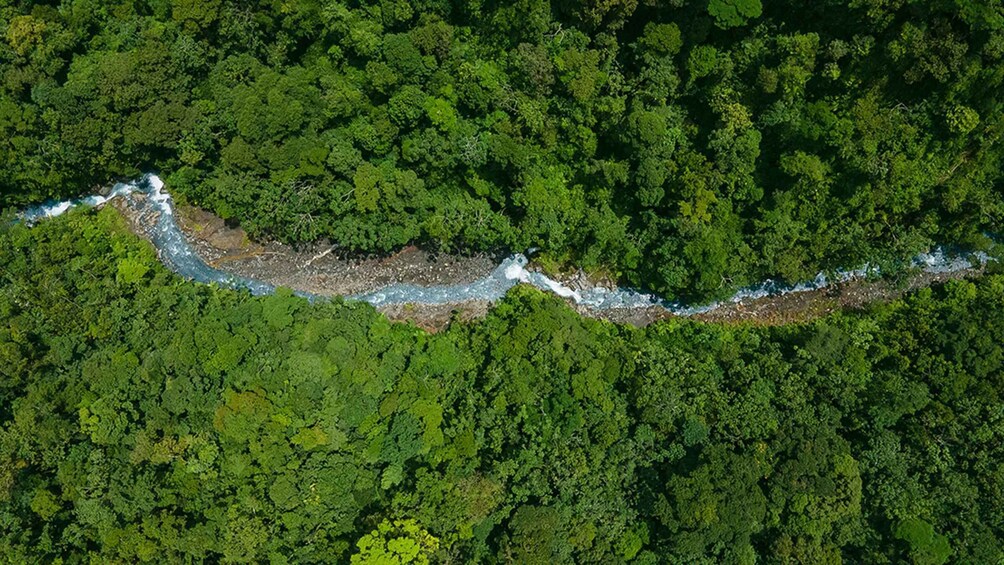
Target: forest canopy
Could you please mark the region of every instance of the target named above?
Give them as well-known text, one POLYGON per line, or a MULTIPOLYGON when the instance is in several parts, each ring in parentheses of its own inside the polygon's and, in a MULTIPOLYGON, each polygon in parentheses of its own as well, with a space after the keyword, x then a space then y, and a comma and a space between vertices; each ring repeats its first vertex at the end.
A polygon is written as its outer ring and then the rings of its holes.
POLYGON ((21 224, 0 230, 0 475, 0 549, 7 560, 20 563, 209 562, 234 563, 774 563, 998 563, 1004 556, 1004 472, 1004 277, 990 274, 978 282, 956 281, 865 312, 834 315, 813 323, 776 328, 734 327, 673 320, 641 329, 582 318, 558 299, 524 286, 515 288, 482 322, 452 325, 438 335, 389 321, 367 304, 333 300, 311 304, 286 292, 264 297, 186 282, 165 269, 112 208, 76 212, 29 228, 21 224))
POLYGON ((907 2, 815 0, 643 0, 486 2, 481 0, 300 0, 244 2, 233 0, 72 0, 41 2, 0 0, 0 208, 82 193, 117 178, 157 170, 175 195, 242 224, 252 235, 294 242, 326 238, 348 249, 381 253, 412 242, 462 251, 539 247, 554 260, 604 271, 672 298, 710 298, 769 276, 791 281, 813 277, 819 270, 895 261, 937 242, 982 247, 986 232, 1000 232, 1004 79, 1004 9, 997 0, 907 2))
POLYGON ((187 282, 167 270, 113 209, 75 211, 33 227, 7 221, 26 204, 92 192, 112 181, 155 170, 178 200, 209 209, 257 237, 296 243, 325 239, 346 250, 382 254, 412 243, 458 252, 540 247, 548 264, 581 266, 676 299, 711 299, 770 276, 793 282, 835 268, 891 264, 939 242, 985 250, 1002 226, 1004 164, 1004 8, 998 0, 511 0, 0 0, 0 555, 14 563, 727 563, 1001 563, 1004 554, 1004 274, 921 289, 891 303, 784 327, 706 325, 676 318, 641 329, 583 318, 555 297, 518 285, 482 319, 433 334, 383 317, 369 305, 336 298, 311 303, 283 289, 268 297, 187 282))

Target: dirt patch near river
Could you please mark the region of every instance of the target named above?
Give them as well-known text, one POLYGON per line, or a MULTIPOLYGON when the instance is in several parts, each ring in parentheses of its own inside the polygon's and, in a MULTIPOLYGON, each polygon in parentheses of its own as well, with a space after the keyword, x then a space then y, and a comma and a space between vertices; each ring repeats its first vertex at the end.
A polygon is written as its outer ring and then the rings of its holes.
POLYGON ((324 295, 349 295, 373 291, 393 283, 411 283, 423 286, 446 285, 472 282, 490 273, 498 263, 498 258, 490 255, 458 256, 426 252, 412 245, 388 256, 359 257, 324 242, 294 247, 276 242, 259 243, 251 241, 241 228, 228 227, 223 220, 208 212, 189 206, 177 206, 177 220, 179 225, 204 261, 212 266, 250 278, 261 280, 277 285, 324 295))
MULTIPOLYGON (((411 246, 389 256, 358 257, 325 242, 296 247, 275 242, 253 242, 240 227, 232 227, 211 213, 189 206, 177 206, 176 219, 191 245, 206 263, 225 271, 276 285, 323 295, 347 295, 371 292, 396 282, 430 286, 470 283, 489 274, 503 258, 486 254, 458 256, 430 252, 411 246)), ((695 320, 715 323, 773 325, 807 322, 838 310, 862 308, 875 302, 892 300, 909 291, 954 279, 978 276, 982 268, 950 273, 916 273, 903 277, 897 282, 886 280, 855 280, 820 290, 768 297, 735 303, 726 302, 710 312, 693 316, 695 320)), ((437 305, 410 304, 381 306, 377 309, 393 320, 410 322, 429 331, 437 331, 456 321, 467 321, 483 317, 492 305, 484 299, 453 304, 437 305)), ((640 327, 676 316, 659 307, 623 309, 595 310, 569 302, 582 315, 640 327)), ((136 233, 146 238, 146 228, 153 223, 150 218, 139 217, 132 206, 118 199, 114 205, 125 216, 136 233)), ((560 278, 565 285, 581 291, 597 283, 580 272, 560 278)), ((146 198, 141 193, 127 198, 146 198)), ((609 286, 611 281, 598 281, 609 286)))
POLYGON ((935 273, 921 272, 907 275, 898 281, 885 280, 854 280, 819 290, 773 297, 767 297, 753 301, 725 305, 711 312, 694 316, 693 319, 707 322, 744 323, 759 325, 779 325, 811 321, 839 310, 862 309, 872 304, 894 300, 913 290, 944 283, 950 280, 977 277, 984 271, 981 267, 950 273, 935 273))

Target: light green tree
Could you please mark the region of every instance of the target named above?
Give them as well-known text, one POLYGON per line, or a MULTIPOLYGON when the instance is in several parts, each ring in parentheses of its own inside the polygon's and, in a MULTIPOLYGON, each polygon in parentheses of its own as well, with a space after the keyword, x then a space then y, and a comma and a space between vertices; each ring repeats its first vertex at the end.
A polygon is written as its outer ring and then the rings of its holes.
POLYGON ((708 7, 708 11, 711 16, 715 18, 715 22, 718 27, 725 29, 742 26, 746 24, 748 20, 759 17, 762 12, 762 5, 760 0, 710 0, 708 7))
POLYGON ((392 521, 384 519, 376 529, 365 535, 357 542, 359 552, 351 557, 351 564, 356 565, 389 565, 410 564, 425 565, 430 563, 430 557, 439 547, 439 540, 430 534, 414 520, 409 519, 392 521))

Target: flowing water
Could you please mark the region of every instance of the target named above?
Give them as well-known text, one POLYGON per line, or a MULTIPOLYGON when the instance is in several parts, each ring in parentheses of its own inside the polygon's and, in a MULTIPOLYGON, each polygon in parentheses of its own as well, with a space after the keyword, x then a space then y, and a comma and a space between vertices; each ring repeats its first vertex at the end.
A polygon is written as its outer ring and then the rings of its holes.
MULTIPOLYGON (((526 269, 527 259, 523 254, 515 254, 502 261, 490 274, 472 283, 426 287, 410 284, 394 284, 366 293, 345 297, 349 299, 365 301, 377 306, 412 303, 423 304, 451 304, 477 300, 497 301, 511 288, 520 283, 526 283, 596 310, 661 307, 676 315, 686 316, 709 312, 724 304, 753 300, 764 297, 817 290, 833 284, 879 274, 878 268, 868 265, 852 271, 840 271, 831 279, 821 273, 813 280, 794 285, 783 285, 771 280, 740 290, 727 301, 695 306, 669 302, 655 296, 630 289, 597 287, 578 291, 546 276, 526 269)), ((236 275, 207 265, 193 249, 175 220, 171 196, 163 190, 163 182, 155 175, 147 175, 136 182, 116 184, 107 196, 95 196, 27 208, 20 216, 29 224, 61 214, 74 207, 101 205, 114 198, 134 193, 145 193, 149 197, 136 203, 139 212, 157 216, 150 234, 161 260, 169 269, 191 280, 234 288, 245 288, 255 295, 273 294, 277 287, 267 283, 236 275)), ((985 253, 950 254, 937 247, 932 252, 919 255, 913 260, 913 265, 927 272, 938 273, 959 272, 993 260, 985 253)), ((321 297, 305 292, 295 292, 300 296, 313 300, 321 297)))

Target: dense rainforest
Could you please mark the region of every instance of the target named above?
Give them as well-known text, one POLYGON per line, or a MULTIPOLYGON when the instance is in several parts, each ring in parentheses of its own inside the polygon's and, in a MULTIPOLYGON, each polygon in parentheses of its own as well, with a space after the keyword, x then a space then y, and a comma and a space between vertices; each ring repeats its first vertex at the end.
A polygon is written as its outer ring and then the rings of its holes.
POLYGON ((9 563, 57 563, 568 563, 1000 563, 1004 550, 1004 276, 988 275, 978 282, 955 281, 861 313, 839 314, 808 324, 772 328, 709 325, 675 319, 642 329, 581 318, 557 298, 518 286, 481 322, 453 325, 437 335, 389 321, 368 305, 335 299, 311 304, 286 292, 266 297, 190 283, 168 272, 114 210, 78 211, 30 228, 17 224, 0 230, 0 551, 9 563))
POLYGON ((166 270, 113 209, 75 212, 31 227, 8 220, 28 203, 92 192, 113 180, 156 170, 178 200, 209 209, 258 237, 294 243, 324 240, 359 253, 385 253, 411 243, 457 252, 541 248, 545 266, 577 265, 677 299, 710 299, 767 276, 796 281, 830 268, 891 264, 939 241, 983 250, 1004 228, 1004 6, 997 0, 178 0, 0 0, 0 557, 11 563, 702 563, 1002 563, 1004 550, 1004 274, 924 289, 887 304, 784 327, 706 325, 676 318, 641 329, 582 318, 560 300, 520 285, 479 321, 453 324, 437 334, 390 321, 368 305, 336 299, 309 302, 283 290, 268 297, 187 282, 166 270))
POLYGON ((554 263, 600 270, 673 299, 711 298, 767 276, 797 281, 825 269, 895 261, 936 242, 978 247, 1001 228, 1004 112, 1004 9, 999 0, 318 0, 0 0, 0 209, 91 190, 111 179, 159 170, 175 195, 240 223, 253 235, 294 242, 327 239, 347 249, 381 253, 411 242, 463 251, 540 247, 554 263))

